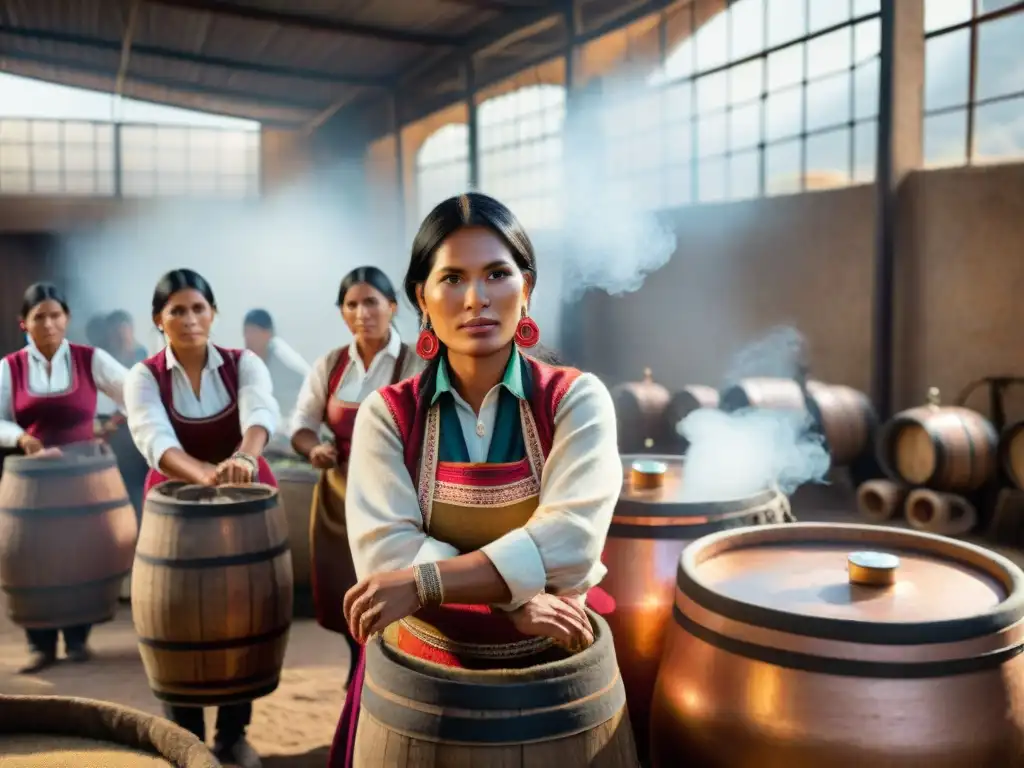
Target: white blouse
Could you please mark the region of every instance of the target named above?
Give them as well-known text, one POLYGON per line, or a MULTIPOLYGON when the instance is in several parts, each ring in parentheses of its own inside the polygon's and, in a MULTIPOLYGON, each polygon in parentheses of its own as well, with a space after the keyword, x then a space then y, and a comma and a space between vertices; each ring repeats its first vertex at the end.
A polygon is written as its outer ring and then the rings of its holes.
MULTIPOLYGON (((617 445, 616 418, 612 400, 605 386, 593 374, 581 374, 561 401, 555 419, 553 444, 542 473, 539 506, 525 526, 510 532, 482 548, 509 587, 513 601, 503 609, 516 608, 543 591, 561 595, 581 595, 601 581, 606 572, 600 558, 622 483, 622 470, 617 445)), ((414 485, 405 465, 400 435, 383 397, 375 392, 366 399, 356 416, 346 498, 347 524, 354 563, 359 577, 459 556, 457 548, 426 535, 414 485)), ((498 403, 495 387, 487 396, 478 418, 461 398, 455 397, 463 433, 474 462, 487 454, 498 403)))
MULTIPOLYGON (((181 446, 160 395, 156 379, 144 363, 138 363, 130 371, 125 382, 124 397, 128 426, 136 445, 151 468, 158 469, 163 455, 167 450, 181 446)), ((209 345, 206 365, 201 373, 200 394, 196 397, 187 374, 168 347, 165 351, 167 365, 171 372, 173 408, 185 419, 199 419, 217 415, 230 406, 232 401, 218 370, 225 360, 214 346, 209 345)), ((279 420, 279 408, 274 396, 270 373, 261 359, 251 351, 243 351, 239 361, 238 409, 242 433, 255 426, 264 427, 272 435, 279 420)))
MULTIPOLYGON (((50 361, 31 342, 27 345, 28 355, 28 389, 30 393, 40 395, 55 395, 66 391, 72 386, 70 344, 64 340, 50 361)), ((128 372, 113 356, 101 349, 95 347, 92 358, 92 377, 99 394, 107 395, 120 411, 124 409, 123 388, 128 372)), ((24 431, 15 421, 11 369, 6 359, 0 359, 0 447, 14 448, 24 431)))
MULTIPOLYGON (((401 340, 397 332, 392 330, 388 344, 375 355, 367 369, 353 342, 348 346, 350 362, 333 394, 336 399, 352 403, 361 403, 371 393, 382 387, 390 385, 401 346, 401 340)), ((328 399, 328 388, 331 371, 338 358, 338 349, 319 357, 302 386, 291 421, 290 432, 292 436, 304 428, 318 433, 323 421, 328 399)), ((427 364, 410 349, 406 355, 400 379, 407 378, 419 373, 427 364)))

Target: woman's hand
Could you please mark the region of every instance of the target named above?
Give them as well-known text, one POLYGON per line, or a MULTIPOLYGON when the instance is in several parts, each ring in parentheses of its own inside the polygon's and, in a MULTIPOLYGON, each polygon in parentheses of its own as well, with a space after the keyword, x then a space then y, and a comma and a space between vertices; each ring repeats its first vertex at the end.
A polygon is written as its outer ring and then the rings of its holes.
POLYGON ((321 443, 313 448, 309 453, 308 457, 313 467, 324 470, 337 466, 338 457, 336 447, 330 443, 321 443))
POLYGON ((195 484, 205 486, 213 486, 218 484, 219 471, 217 466, 204 462, 198 476, 195 481, 195 484))
POLYGON ((590 646, 594 641, 594 634, 589 620, 582 606, 573 597, 561 597, 541 592, 520 608, 509 613, 509 617, 516 628, 525 635, 551 638, 559 645, 572 652, 580 651, 590 646))
POLYGON ((216 466, 216 484, 246 484, 254 482, 256 474, 252 463, 239 457, 232 457, 216 466))
POLYGON ((376 574, 362 580, 346 593, 343 603, 344 615, 353 638, 363 645, 375 633, 383 631, 389 624, 412 615, 420 608, 413 569, 409 569, 376 574))
POLYGON ((39 439, 27 433, 23 433, 18 440, 18 447, 20 447, 26 456, 32 456, 44 450, 44 445, 39 439))

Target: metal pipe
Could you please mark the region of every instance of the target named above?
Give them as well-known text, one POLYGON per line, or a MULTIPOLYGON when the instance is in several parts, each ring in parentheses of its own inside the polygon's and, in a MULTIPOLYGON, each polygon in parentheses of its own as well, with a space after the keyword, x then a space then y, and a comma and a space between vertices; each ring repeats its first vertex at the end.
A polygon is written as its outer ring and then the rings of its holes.
POLYGON ((468 56, 465 62, 464 69, 466 89, 467 124, 468 180, 470 189, 478 190, 480 186, 479 158, 479 133, 475 69, 472 56, 468 56))

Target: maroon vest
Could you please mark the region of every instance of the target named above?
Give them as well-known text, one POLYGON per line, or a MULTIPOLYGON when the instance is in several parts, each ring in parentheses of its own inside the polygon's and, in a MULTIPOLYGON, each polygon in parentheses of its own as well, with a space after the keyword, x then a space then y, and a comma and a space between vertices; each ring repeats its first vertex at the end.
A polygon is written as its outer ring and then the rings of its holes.
POLYGON ((239 362, 243 350, 214 347, 223 358, 219 373, 231 400, 230 405, 216 415, 199 419, 185 418, 176 411, 173 404, 172 370, 167 367, 166 349, 145 360, 144 364, 153 375, 159 388, 160 396, 176 435, 184 451, 193 458, 213 464, 218 464, 230 458, 243 439, 237 401, 239 386, 239 362))
POLYGON ((97 390, 92 373, 93 347, 69 343, 70 385, 66 392, 51 394, 35 394, 29 391, 28 382, 30 361, 27 347, 5 357, 10 369, 12 393, 12 407, 15 422, 29 434, 38 439, 47 447, 90 441, 94 438, 94 422, 97 400, 97 390))

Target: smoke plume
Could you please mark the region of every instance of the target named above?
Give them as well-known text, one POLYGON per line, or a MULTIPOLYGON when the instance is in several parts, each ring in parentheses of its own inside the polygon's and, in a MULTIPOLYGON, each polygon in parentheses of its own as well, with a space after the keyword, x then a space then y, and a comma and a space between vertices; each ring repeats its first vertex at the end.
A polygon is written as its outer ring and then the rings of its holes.
MULTIPOLYGON (((677 430, 689 443, 686 464, 686 480, 683 491, 684 499, 693 502, 742 498, 772 487, 788 495, 804 484, 823 481, 830 467, 830 458, 821 435, 816 431, 810 415, 805 411, 746 408, 730 413, 709 408, 692 412, 677 425, 677 430)), ((779 328, 737 353, 727 378, 729 385, 749 376, 792 378, 802 375, 803 339, 793 328, 779 328)))

